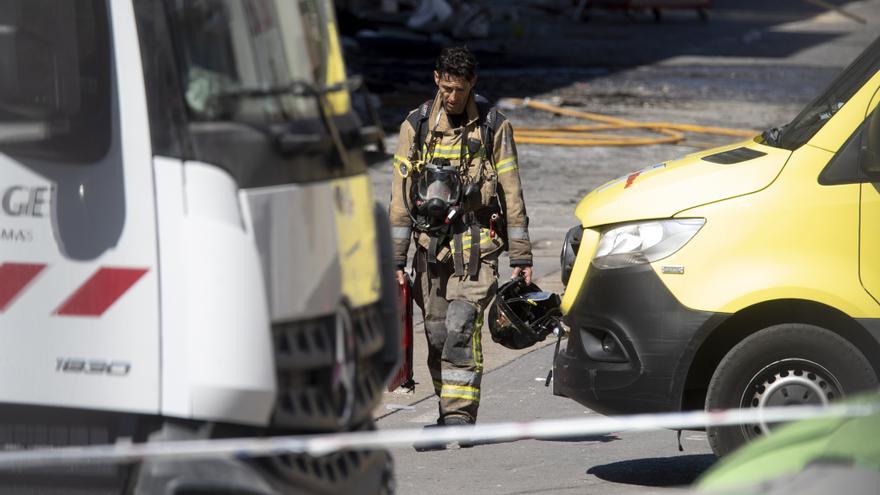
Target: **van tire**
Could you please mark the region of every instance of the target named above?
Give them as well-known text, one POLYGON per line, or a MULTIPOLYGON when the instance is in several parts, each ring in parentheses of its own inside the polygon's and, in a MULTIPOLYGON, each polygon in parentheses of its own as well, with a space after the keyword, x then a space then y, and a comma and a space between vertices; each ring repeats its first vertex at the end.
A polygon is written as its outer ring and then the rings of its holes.
MULTIPOLYGON (((709 383, 705 404, 706 410, 711 410, 803 404, 822 404, 857 392, 876 388, 878 383, 877 374, 865 356, 849 341, 827 329, 805 324, 781 324, 763 329, 749 336, 732 348, 720 362, 709 383)), ((714 453, 721 458, 753 438, 760 436, 771 428, 769 424, 707 428, 708 441, 714 453)))

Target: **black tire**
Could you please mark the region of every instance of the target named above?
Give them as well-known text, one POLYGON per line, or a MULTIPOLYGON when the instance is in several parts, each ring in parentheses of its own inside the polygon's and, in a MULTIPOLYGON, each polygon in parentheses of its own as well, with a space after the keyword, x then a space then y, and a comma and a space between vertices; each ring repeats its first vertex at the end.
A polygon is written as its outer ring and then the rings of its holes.
MULTIPOLYGON (((857 392, 877 388, 878 377, 868 360, 852 343, 831 331, 815 326, 803 324, 782 324, 766 328, 748 337, 731 349, 717 367, 709 384, 705 405, 707 410, 805 404, 823 404, 857 392)), ((712 450, 720 458, 748 441, 769 431, 770 425, 759 424, 708 428, 707 435, 712 450)))

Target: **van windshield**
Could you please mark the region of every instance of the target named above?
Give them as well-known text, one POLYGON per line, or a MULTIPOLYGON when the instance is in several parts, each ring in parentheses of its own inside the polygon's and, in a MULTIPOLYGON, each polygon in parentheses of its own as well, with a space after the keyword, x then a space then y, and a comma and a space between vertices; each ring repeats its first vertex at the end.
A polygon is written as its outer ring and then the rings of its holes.
POLYGON ((806 107, 789 124, 778 130, 765 132, 764 136, 769 145, 791 150, 798 148, 811 139, 821 128, 880 68, 880 38, 878 38, 844 70, 822 94, 806 107))
POLYGON ((227 120, 258 123, 317 117, 319 109, 316 100, 274 90, 290 86, 323 84, 324 63, 326 59, 325 24, 319 17, 322 13, 316 0, 171 0, 169 11, 176 37, 186 105, 193 119, 202 121, 227 120))
POLYGON ((111 94, 109 28, 105 0, 74 0, 59 2, 52 0, 0 0, 0 153, 30 157, 65 163, 94 163, 107 154, 111 140, 111 94))

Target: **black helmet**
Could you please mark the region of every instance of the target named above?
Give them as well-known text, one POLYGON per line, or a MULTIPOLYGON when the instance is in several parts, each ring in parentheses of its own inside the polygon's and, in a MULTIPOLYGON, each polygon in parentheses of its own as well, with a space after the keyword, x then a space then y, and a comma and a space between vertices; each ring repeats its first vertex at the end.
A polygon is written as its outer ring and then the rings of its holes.
POLYGON ((557 294, 542 291, 538 286, 532 283, 526 284, 522 277, 517 277, 500 286, 489 312, 489 326, 493 341, 511 349, 524 349, 544 340, 558 324, 561 317, 560 299, 557 294))

